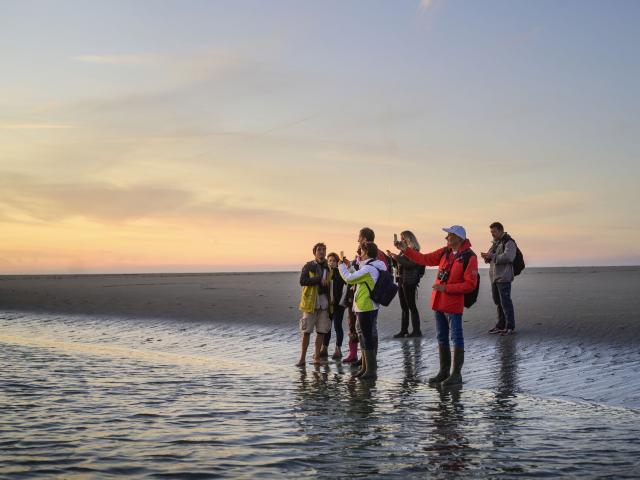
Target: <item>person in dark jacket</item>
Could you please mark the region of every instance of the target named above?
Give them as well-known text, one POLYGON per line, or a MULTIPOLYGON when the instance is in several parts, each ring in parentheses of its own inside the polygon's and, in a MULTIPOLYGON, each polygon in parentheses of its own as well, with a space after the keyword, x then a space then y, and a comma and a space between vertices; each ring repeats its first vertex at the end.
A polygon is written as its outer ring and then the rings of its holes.
POLYGON ((303 266, 300 277, 301 294, 299 308, 302 314, 299 324, 302 336, 300 360, 295 366, 304 367, 306 354, 310 341, 310 335, 315 329, 316 337, 314 355, 314 364, 319 365, 321 361, 320 353, 323 345, 324 335, 331 330, 331 322, 329 314, 330 274, 326 260, 326 245, 318 242, 313 248, 314 260, 309 261, 303 266))
MULTIPOLYGON (((342 358, 341 348, 343 343, 344 334, 343 325, 343 320, 345 311, 347 292, 346 284, 340 275, 337 267, 340 259, 337 253, 332 252, 327 257, 328 264, 330 269, 330 315, 336 335, 336 343, 334 353, 331 357, 336 360, 342 358)), ((331 330, 324 337, 324 346, 320 357, 328 357, 328 349, 331 338, 331 330)))
MULTIPOLYGON (((393 336, 395 338, 422 337, 419 312, 416 303, 418 289, 420 280, 424 273, 424 266, 417 264, 404 255, 404 253, 397 254, 387 251, 387 253, 393 260, 394 266, 397 270, 398 296, 401 308, 401 327, 400 332, 393 336), (409 322, 411 318, 412 332, 408 332, 409 322)), ((414 234, 410 231, 403 231, 400 235, 400 241, 405 245, 410 247, 416 251, 420 251, 420 246, 418 241, 414 234)))

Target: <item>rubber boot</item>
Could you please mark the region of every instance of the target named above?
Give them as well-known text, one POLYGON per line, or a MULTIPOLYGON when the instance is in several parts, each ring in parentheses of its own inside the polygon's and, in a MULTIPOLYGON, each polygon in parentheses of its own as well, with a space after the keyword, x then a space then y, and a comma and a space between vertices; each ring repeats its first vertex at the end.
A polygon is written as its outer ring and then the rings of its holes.
POLYGON ((403 338, 408 334, 409 316, 409 311, 405 310, 403 310, 401 316, 401 327, 400 332, 394 335, 393 337, 396 338, 403 338))
POLYGON ((451 362, 451 351, 449 345, 439 345, 438 352, 439 350, 439 356, 440 368, 438 373, 434 376, 428 379, 429 384, 436 384, 441 382, 448 378, 450 374, 451 362))
POLYGON ((462 384, 461 370, 464 362, 464 349, 460 348, 454 348, 453 355, 453 366, 451 374, 448 378, 441 383, 441 386, 444 387, 453 386, 462 384))
POLYGON ((377 377, 377 355, 375 350, 368 350, 363 352, 363 357, 366 358, 365 363, 366 370, 360 377, 360 379, 373 379, 377 377))
POLYGON ((368 352, 371 352, 368 350, 361 350, 361 368, 357 372, 352 375, 352 378, 358 378, 362 376, 366 371, 367 367, 367 360, 368 360, 367 356, 368 352))
POLYGON ((356 361, 357 359, 357 350, 358 342, 356 341, 349 341, 349 354, 346 358, 341 361, 344 363, 351 363, 356 361))
POLYGON ((412 332, 407 336, 412 337, 422 337, 422 335, 420 323, 420 319, 419 315, 414 315, 412 312, 411 316, 412 332))
POLYGON ((332 359, 337 360, 341 358, 342 358, 342 354, 341 347, 336 345, 334 352, 332 356, 332 359))

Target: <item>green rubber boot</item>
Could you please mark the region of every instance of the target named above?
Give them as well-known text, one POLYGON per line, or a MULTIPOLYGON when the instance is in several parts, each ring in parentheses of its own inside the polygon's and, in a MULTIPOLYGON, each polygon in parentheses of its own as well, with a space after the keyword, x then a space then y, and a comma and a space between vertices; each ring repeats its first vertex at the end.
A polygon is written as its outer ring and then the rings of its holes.
POLYGON ((445 380, 450 376, 451 360, 451 351, 449 345, 439 345, 439 355, 440 369, 438 373, 434 376, 429 378, 428 381, 429 384, 436 384, 440 383, 445 380))
POLYGON ((366 350, 364 356, 365 354, 366 361, 365 359, 366 368, 365 372, 359 377, 362 379, 373 379, 377 377, 377 355, 375 350, 366 350))
POLYGON ((361 368, 356 373, 352 375, 352 378, 358 378, 365 374, 367 367, 367 358, 366 353, 367 355, 368 350, 361 350, 361 368))
POLYGON ((445 380, 441 384, 442 387, 446 387, 460 385, 462 384, 461 370, 464 362, 464 350, 454 348, 453 355, 453 366, 451 375, 445 380))

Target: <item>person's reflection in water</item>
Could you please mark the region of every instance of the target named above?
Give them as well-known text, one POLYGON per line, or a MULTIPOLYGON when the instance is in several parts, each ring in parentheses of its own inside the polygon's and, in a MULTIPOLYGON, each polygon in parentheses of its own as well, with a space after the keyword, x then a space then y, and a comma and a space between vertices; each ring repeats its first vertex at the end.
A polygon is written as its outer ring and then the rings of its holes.
MULTIPOLYGON (((496 398, 499 402, 504 400, 511 399, 515 396, 518 386, 517 350, 516 337, 511 336, 497 341, 496 350, 496 362, 499 366, 496 389, 496 398)), ((511 404, 512 402, 508 401, 503 403, 511 404)))
POLYGON ((390 394, 394 401, 394 410, 404 418, 408 413, 415 412, 422 410, 421 400, 412 400, 412 396, 414 396, 422 383, 418 375, 423 368, 422 363, 422 351, 421 340, 418 338, 406 340, 402 342, 401 346, 403 357, 403 369, 404 375, 401 382, 390 394))
POLYGON ((404 371, 404 378, 402 384, 402 391, 404 396, 409 396, 415 393, 420 382, 418 376, 418 372, 422 370, 422 355, 421 340, 417 337, 416 339, 402 342, 403 363, 404 371))
POLYGON ((464 406, 461 400, 462 387, 458 386, 443 389, 438 386, 439 400, 436 411, 433 417, 433 440, 431 444, 423 449, 434 454, 429 456, 429 465, 434 472, 461 472, 467 468, 469 461, 468 456, 471 449, 469 442, 462 431, 464 426, 464 406))
POLYGON ((321 469, 326 467, 327 459, 332 459, 332 473, 335 477, 368 476, 380 476, 380 448, 386 437, 386 432, 376 413, 377 392, 375 380, 347 379, 324 367, 309 373, 301 372, 297 385, 295 402, 293 408, 296 420, 304 437, 304 447, 315 453, 305 459, 308 464, 321 469))
POLYGON ((490 417, 493 421, 491 437, 495 452, 502 447, 516 445, 516 437, 512 432, 517 421, 516 417, 518 380, 517 351, 517 341, 515 336, 501 338, 496 345, 496 363, 500 367, 497 372, 494 402, 491 409, 490 417))
POLYGON ((333 410, 340 408, 339 399, 341 395, 339 383, 331 378, 329 370, 325 368, 317 368, 309 372, 301 370, 296 390, 295 401, 293 405, 294 414, 303 432, 307 437, 307 442, 317 442, 323 440, 332 433, 326 420, 333 410))
POLYGON ((377 413, 378 392, 375 379, 364 380, 350 379, 346 384, 347 395, 346 414, 344 420, 344 433, 349 449, 343 449, 341 454, 343 462, 351 463, 348 472, 350 477, 357 476, 365 478, 370 476, 377 477, 381 475, 380 466, 381 447, 387 439, 388 432, 385 423, 385 416, 380 417, 377 413))

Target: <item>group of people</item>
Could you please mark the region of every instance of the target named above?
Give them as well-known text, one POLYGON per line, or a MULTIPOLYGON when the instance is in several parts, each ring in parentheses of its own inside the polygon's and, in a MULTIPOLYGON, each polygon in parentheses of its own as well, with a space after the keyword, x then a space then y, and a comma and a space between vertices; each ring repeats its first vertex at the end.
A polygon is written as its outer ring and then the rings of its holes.
MULTIPOLYGON (((313 246, 314 259, 306 263, 301 271, 300 330, 302 335, 300 358, 296 366, 303 367, 306 363, 306 355, 312 332, 316 332, 313 364, 321 364, 328 356, 332 325, 336 335, 335 348, 332 358, 361 367, 352 376, 363 379, 376 378, 378 342, 377 318, 380 305, 371 297, 380 276, 388 272, 394 273, 401 310, 401 330, 394 338, 422 337, 420 318, 416 302, 418 287, 427 266, 439 267, 432 288, 431 303, 435 316, 440 368, 435 376, 429 378, 429 384, 447 387, 462 384, 461 370, 464 362, 464 341, 462 319, 465 306, 469 307, 475 300, 479 286, 478 259, 462 226, 455 225, 444 229, 447 245, 427 254, 420 253, 420 244, 412 231, 404 231, 393 240, 398 253, 387 250, 385 255, 376 245, 374 231, 367 227, 360 229, 356 257, 351 261, 342 253, 328 253, 324 242, 313 246), (348 355, 343 359, 342 346, 344 338, 343 322, 346 311, 348 320, 348 355), (357 359, 358 344, 361 351, 361 360, 357 359)), ((492 244, 488 251, 481 253, 481 258, 490 265, 489 273, 493 299, 497 307, 498 322, 488 333, 506 335, 514 334, 515 320, 511 292, 517 248, 514 240, 505 232, 502 223, 496 222, 490 225, 492 244)))

